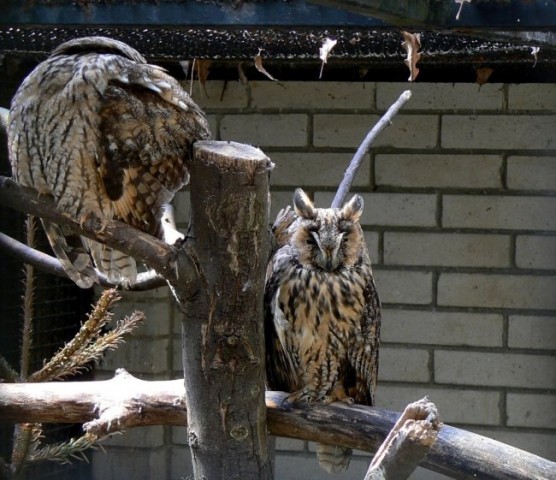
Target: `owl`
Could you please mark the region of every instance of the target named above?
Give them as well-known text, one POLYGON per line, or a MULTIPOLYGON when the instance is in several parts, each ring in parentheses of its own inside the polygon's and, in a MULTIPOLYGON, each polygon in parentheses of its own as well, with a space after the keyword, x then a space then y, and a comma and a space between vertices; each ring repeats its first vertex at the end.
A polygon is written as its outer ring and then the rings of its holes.
MULTIPOLYGON (((377 378, 380 323, 380 301, 375 287, 370 260, 359 220, 363 210, 363 199, 357 194, 340 209, 317 208, 301 189, 296 189, 293 200, 294 212, 290 210, 283 213, 273 227, 278 249, 269 264, 265 293, 265 325, 267 382, 270 389, 291 392, 288 400, 327 403, 339 401, 373 406, 377 378)), ((337 473, 347 468, 351 455, 351 449, 318 444, 317 451, 318 464, 330 473, 337 473)))
MULTIPOLYGON (((188 167, 194 141, 211 138, 208 123, 203 113, 175 79, 158 66, 148 64, 140 54, 125 43, 105 37, 85 37, 69 41, 56 48, 50 57, 36 67, 22 83, 12 101, 9 116, 8 136, 9 154, 14 179, 20 184, 36 189, 40 195, 51 195, 60 211, 81 222, 93 215, 103 222, 118 220, 161 239, 163 233, 161 217, 173 194, 189 180, 188 167)), ((58 225, 43 220, 43 225, 52 248, 70 278, 80 287, 89 289, 97 280, 99 271, 114 283, 129 284, 135 280, 137 272, 135 260, 120 252, 89 239, 71 234, 58 225)))

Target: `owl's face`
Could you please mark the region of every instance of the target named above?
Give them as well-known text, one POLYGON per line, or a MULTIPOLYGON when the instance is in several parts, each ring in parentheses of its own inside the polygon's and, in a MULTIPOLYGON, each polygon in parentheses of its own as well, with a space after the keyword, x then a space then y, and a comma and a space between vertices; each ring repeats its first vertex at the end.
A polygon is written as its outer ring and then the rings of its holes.
POLYGON ((356 195, 340 209, 325 208, 315 208, 313 203, 301 189, 296 189, 294 196, 294 208, 299 217, 298 224, 292 239, 292 243, 296 250, 299 262, 307 267, 331 272, 336 270, 340 267, 348 267, 354 265, 360 257, 362 246, 364 242, 362 230, 359 223, 359 219, 362 213, 364 204, 361 196, 356 195))

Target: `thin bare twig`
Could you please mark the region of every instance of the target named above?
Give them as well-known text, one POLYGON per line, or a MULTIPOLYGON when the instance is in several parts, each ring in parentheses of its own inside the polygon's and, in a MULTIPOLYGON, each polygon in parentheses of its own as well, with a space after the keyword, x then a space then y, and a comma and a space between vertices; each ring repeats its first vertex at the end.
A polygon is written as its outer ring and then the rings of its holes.
MULTIPOLYGON (((69 278, 58 259, 42 252, 31 248, 24 244, 1 232, 0 233, 0 249, 13 256, 23 262, 32 265, 42 271, 64 278, 69 278)), ((152 271, 138 273, 136 282, 125 286, 125 290, 134 291, 147 291, 167 285, 163 277, 159 276, 156 272, 152 271)), ((124 288, 109 281, 106 276, 98 272, 99 285, 106 288, 124 288)))
POLYGON ((367 135, 359 147, 345 172, 344 177, 339 187, 332 203, 332 208, 339 208, 343 205, 357 172, 363 160, 363 158, 376 138, 386 126, 390 124, 393 118, 407 101, 411 98, 411 91, 407 90, 402 93, 398 99, 388 110, 367 135))

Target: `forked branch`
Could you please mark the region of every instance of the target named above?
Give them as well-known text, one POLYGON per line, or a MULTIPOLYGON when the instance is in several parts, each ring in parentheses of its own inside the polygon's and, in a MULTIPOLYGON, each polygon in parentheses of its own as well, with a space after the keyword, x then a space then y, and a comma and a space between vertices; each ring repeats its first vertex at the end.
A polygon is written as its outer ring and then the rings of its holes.
MULTIPOLYGON (((184 404, 185 391, 183 380, 163 381, 142 381, 120 370, 115 378, 107 381, 66 383, 60 382, 33 384, 0 384, 0 422, 86 423, 88 431, 103 434, 140 425, 186 425, 187 414, 184 404)), ((285 399, 287 394, 280 392, 266 392, 267 426, 272 435, 336 444, 375 453, 396 423, 401 414, 383 409, 335 403, 330 405, 289 403, 285 399)), ((425 458, 420 462, 421 466, 457 479, 471 479, 482 478, 508 480, 551 479, 556 468, 556 463, 482 436, 442 424, 437 424, 438 430, 437 440, 431 445, 425 458)), ((424 408, 425 416, 415 416, 435 425, 434 417, 430 417, 424 408)), ((405 415, 402 424, 410 417, 405 415)))

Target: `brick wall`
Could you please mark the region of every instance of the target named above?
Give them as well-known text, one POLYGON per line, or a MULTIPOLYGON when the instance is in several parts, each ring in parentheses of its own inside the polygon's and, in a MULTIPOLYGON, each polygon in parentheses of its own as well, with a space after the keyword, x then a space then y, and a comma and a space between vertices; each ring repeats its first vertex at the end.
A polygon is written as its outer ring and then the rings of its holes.
MULTIPOLYGON (((556 461, 556 142, 556 86, 552 84, 526 85, 418 84, 412 85, 413 98, 379 139, 361 167, 353 191, 362 194, 366 203, 362 221, 375 269, 376 281, 384 308, 377 405, 399 411, 409 402, 427 395, 438 405, 443 421, 491 437, 556 461)), ((272 176, 272 214, 290 202, 293 189, 300 186, 312 193, 320 206, 329 205, 346 166, 367 130, 409 84, 308 82, 253 82, 248 86, 214 81, 207 84, 208 98, 203 98, 195 85, 194 96, 208 114, 216 138, 259 145, 277 165, 272 176)), ((151 320, 136 337, 102 364, 107 373, 122 365, 144 378, 178 378, 181 370, 179 320, 166 289, 128 296, 122 309, 145 308, 151 320)), ((184 430, 159 427, 134 431, 109 441, 108 455, 100 454, 94 464, 97 479, 118 477, 176 479, 190 468, 184 430)), ((276 479, 307 480, 323 478, 314 456, 314 444, 279 438, 276 444, 276 479)), ((368 463, 367 456, 356 455, 348 472, 335 479, 362 479, 368 463)), ((181 225, 187 224, 188 194, 180 193, 176 202, 181 225)), ((412 479, 445 478, 421 469, 412 479)))

